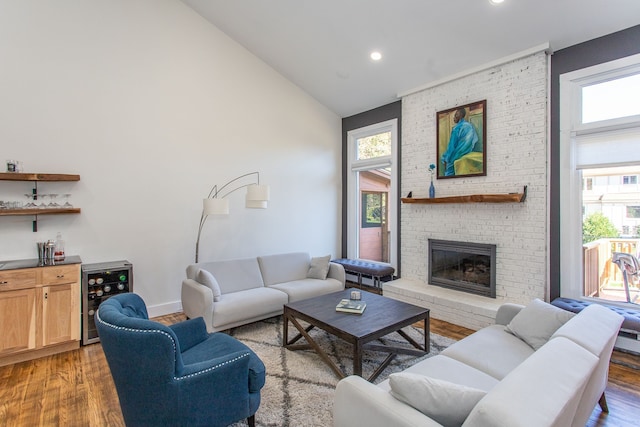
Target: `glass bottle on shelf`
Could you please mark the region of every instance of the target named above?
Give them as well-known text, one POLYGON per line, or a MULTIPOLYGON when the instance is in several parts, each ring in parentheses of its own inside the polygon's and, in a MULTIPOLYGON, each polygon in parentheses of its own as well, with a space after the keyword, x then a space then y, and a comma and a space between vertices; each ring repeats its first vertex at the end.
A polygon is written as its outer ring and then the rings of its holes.
POLYGON ((65 246, 64 241, 60 232, 58 232, 56 236, 55 244, 54 259, 56 261, 61 261, 65 259, 65 246))

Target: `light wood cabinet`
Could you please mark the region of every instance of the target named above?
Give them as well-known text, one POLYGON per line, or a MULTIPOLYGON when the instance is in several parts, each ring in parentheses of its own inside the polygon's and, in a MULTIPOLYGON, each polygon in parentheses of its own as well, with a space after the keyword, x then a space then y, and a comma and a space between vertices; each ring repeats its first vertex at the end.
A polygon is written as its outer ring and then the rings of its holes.
POLYGON ((80 338, 80 264, 39 267, 0 271, 0 366, 79 348, 80 338))
POLYGON ((0 292, 0 357, 18 352, 22 352, 28 350, 32 350, 36 348, 36 318, 35 289, 25 289, 21 290, 0 292))

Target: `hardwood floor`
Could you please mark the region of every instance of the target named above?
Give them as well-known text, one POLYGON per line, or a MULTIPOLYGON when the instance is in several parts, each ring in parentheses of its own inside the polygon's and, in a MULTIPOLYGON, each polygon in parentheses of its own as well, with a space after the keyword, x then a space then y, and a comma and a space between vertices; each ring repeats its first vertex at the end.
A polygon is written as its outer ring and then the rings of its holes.
MULTIPOLYGON (((115 388, 100 344, 96 343, 68 352, 31 361, 0 367, 0 426, 68 426, 73 427, 100 426, 119 427, 124 425, 115 388)), ((610 412, 606 415, 596 406, 587 426, 592 427, 600 426, 611 427, 637 426, 640 422, 640 356, 615 351, 610 366, 609 384, 606 391, 610 412)), ((430 324, 432 332, 459 340, 473 332, 468 329, 433 319, 430 324)), ((177 313, 153 319, 169 325, 185 319, 183 314, 177 313)))

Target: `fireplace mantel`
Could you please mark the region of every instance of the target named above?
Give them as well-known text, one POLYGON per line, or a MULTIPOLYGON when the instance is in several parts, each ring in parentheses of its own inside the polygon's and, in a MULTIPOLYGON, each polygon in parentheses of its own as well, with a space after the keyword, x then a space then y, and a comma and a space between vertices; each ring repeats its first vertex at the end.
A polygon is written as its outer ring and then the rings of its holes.
POLYGON ((527 186, 524 186, 523 193, 491 194, 480 194, 470 195, 454 196, 430 198, 401 198, 402 203, 425 204, 465 203, 522 203, 525 201, 527 193, 527 186))

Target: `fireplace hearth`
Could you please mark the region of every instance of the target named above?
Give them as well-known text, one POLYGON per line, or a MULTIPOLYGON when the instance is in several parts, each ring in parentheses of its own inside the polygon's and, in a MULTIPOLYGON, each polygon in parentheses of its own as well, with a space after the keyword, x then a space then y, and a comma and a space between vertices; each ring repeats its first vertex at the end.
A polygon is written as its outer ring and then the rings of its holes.
POLYGON ((496 245, 429 239, 428 270, 428 284, 493 298, 496 298, 496 276, 495 269, 496 245))

